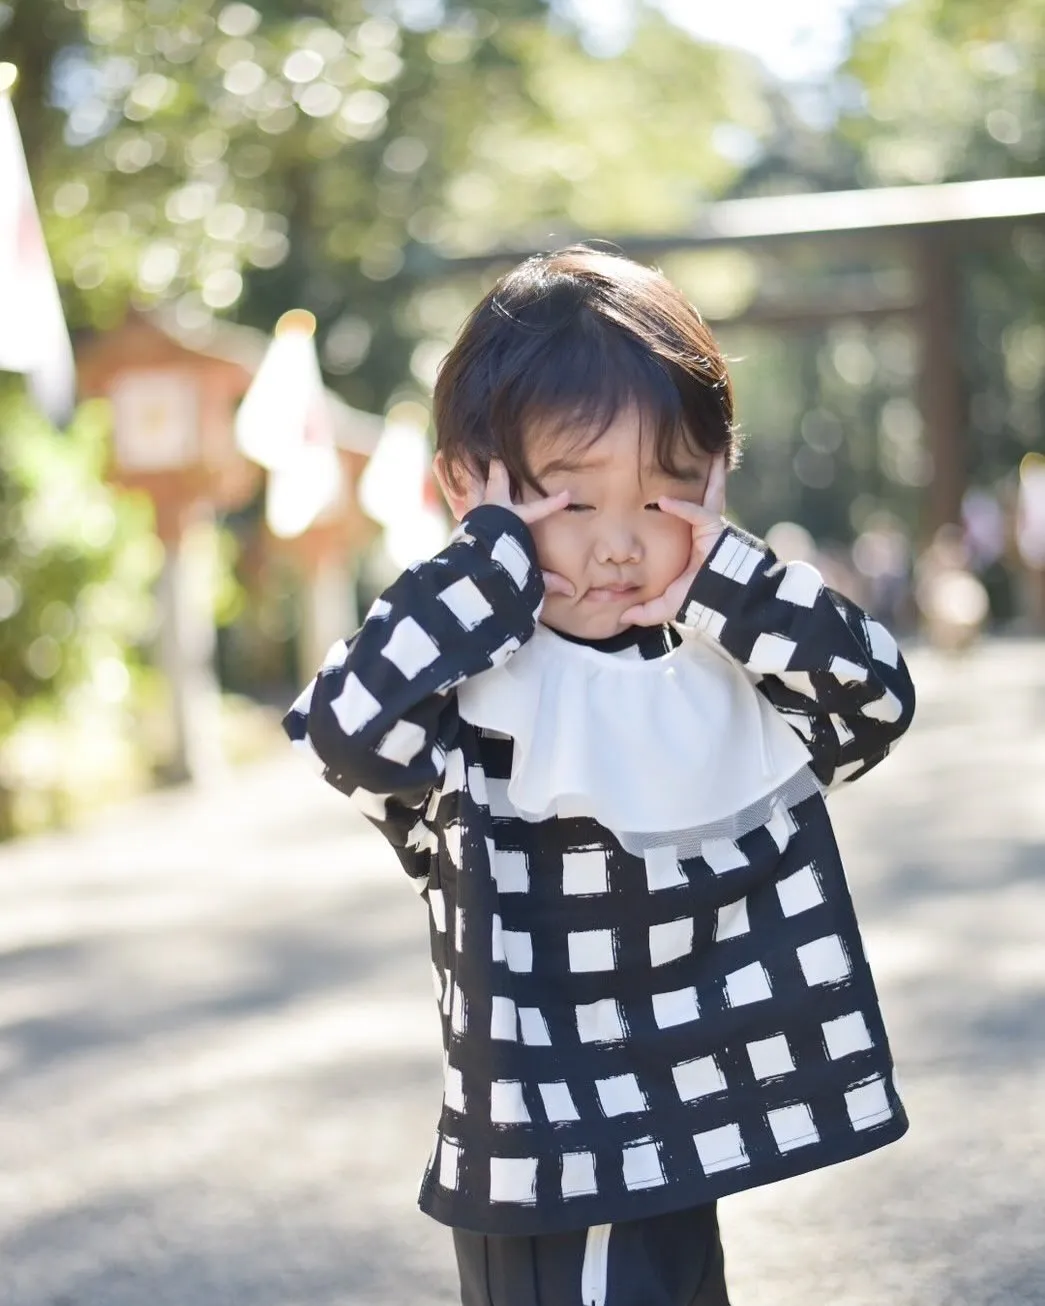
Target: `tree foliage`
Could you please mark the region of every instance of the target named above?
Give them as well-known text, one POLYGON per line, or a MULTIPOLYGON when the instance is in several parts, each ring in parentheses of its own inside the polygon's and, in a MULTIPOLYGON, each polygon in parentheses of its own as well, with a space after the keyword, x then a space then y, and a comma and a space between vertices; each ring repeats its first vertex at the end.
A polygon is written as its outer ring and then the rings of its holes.
POLYGON ((8 57, 32 70, 17 101, 74 325, 107 325, 130 303, 173 301, 188 324, 225 312, 267 329, 281 310, 300 303, 318 313, 324 363, 350 402, 379 408, 407 377, 418 318, 406 310, 424 254, 477 253, 511 241, 544 243, 567 228, 590 235, 677 227, 737 176, 741 165, 720 147, 724 125, 757 139, 771 128, 757 77, 747 60, 690 41, 653 11, 640 8, 635 38, 621 54, 600 60, 586 53, 577 29, 537 0, 443 4, 364 4, 362 0, 259 0, 253 4, 177 0, 14 0, 4 38, 8 57))
POLYGON ((860 109, 844 118, 839 133, 861 148, 864 178, 877 184, 925 183, 1039 173, 1045 151, 1045 122, 1041 113, 1045 89, 1045 4, 1040 0, 1003 0, 986 6, 971 0, 906 0, 859 33, 845 72, 861 90, 860 109))
MULTIPOLYGON (((1045 1, 1005 0, 987 6, 968 0, 906 0, 859 34, 845 73, 860 89, 860 108, 840 121, 838 133, 860 152, 862 179, 873 184, 928 183, 1045 174, 1045 1)), ((960 260, 964 306, 960 327, 969 403, 969 451, 973 480, 988 484, 1010 473, 1028 449, 1045 449, 1042 400, 1045 395, 1045 229, 1038 217, 968 247, 960 260)))
MULTIPOLYGON (((151 631, 155 611, 149 591, 160 561, 147 504, 118 495, 101 480, 107 452, 106 421, 97 404, 83 406, 69 429, 58 433, 31 407, 19 384, 9 380, 0 387, 0 630, 0 747, 20 725, 37 718, 120 711, 129 704, 138 648, 151 631)), ((11 832, 14 820, 11 791, 19 787, 22 777, 10 773, 6 757, 0 771, 0 838, 11 832)), ((89 769, 95 760, 85 755, 79 765, 89 769)))

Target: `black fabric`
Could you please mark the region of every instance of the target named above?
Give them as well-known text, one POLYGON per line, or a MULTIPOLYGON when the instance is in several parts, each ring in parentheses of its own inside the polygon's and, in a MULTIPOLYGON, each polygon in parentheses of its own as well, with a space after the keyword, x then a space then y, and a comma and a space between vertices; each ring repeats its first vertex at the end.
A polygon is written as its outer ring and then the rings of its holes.
POLYGON ((662 655, 678 644, 680 637, 669 627, 634 627, 627 628, 612 636, 599 639, 587 638, 562 631, 555 632, 569 642, 589 647, 601 652, 613 653, 635 648, 643 657, 654 658, 662 655))
MULTIPOLYGON (((448 1225, 490 1234, 535 1235, 663 1215, 858 1156, 896 1140, 907 1128, 878 1002, 822 793, 776 805, 764 825, 737 837, 630 855, 611 830, 585 818, 524 821, 506 800, 513 743, 461 720, 455 690, 468 678, 504 663, 532 636, 544 593, 531 534, 513 512, 484 505, 469 514, 447 550, 405 572, 374 605, 355 638, 339 645, 284 719, 288 736, 384 834, 428 908, 432 967, 446 1058, 443 1108, 420 1199, 422 1210, 448 1225), (593 935, 597 963, 572 965, 576 936, 593 935)), ((902 657, 889 634, 801 563, 781 565, 765 544, 729 526, 697 576, 675 624, 725 650, 807 745, 812 769, 824 787, 855 779, 880 762, 910 722, 915 698, 902 657)))
MULTIPOLYGON (((715 1205, 710 1205, 642 1220, 618 1223, 610 1227, 606 1295, 596 1306, 729 1306, 715 1205)), ((594 1306, 582 1295, 582 1275, 588 1231, 584 1229, 533 1237, 489 1235, 454 1229, 454 1243, 460 1281, 462 1306, 594 1306)))

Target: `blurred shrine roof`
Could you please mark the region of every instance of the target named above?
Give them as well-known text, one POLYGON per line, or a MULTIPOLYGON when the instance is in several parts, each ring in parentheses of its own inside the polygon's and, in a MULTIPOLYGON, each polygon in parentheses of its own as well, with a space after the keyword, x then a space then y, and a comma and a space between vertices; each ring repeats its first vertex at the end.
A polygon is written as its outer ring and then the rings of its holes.
MULTIPOLYGON (((171 310, 158 309, 145 312, 130 310, 120 326, 91 336, 77 345, 77 366, 81 394, 101 393, 101 379, 131 367, 172 366, 181 356, 196 367, 210 366, 230 373, 230 388, 241 394, 259 369, 272 337, 257 329, 216 319, 193 330, 182 325, 171 310)), ((384 418, 352 407, 328 387, 325 392, 332 416, 336 443, 341 450, 368 456, 373 453, 384 429, 384 418)))
MULTIPOLYGON (((896 229, 917 230, 955 225, 1006 222, 1045 215, 1045 176, 1031 176, 936 184, 767 196, 718 201, 708 205, 692 225, 669 234, 621 236, 612 240, 623 252, 633 255, 652 255, 670 251, 746 242, 767 244, 807 238, 882 233, 896 229)), ((418 272, 484 267, 492 262, 523 259, 539 251, 535 248, 494 249, 484 254, 453 257, 417 250, 418 272)), ((556 245, 567 245, 580 236, 556 232, 556 245)))

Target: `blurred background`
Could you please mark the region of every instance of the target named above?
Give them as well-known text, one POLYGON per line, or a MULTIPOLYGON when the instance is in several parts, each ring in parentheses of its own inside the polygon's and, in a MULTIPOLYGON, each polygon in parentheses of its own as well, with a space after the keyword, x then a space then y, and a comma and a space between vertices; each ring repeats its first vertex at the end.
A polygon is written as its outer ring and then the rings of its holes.
POLYGON ((730 512, 787 557, 805 557, 899 632, 919 690, 915 726, 889 763, 831 800, 913 1127, 897 1149, 724 1202, 725 1245, 736 1306, 1039 1306, 1045 1299, 1041 1204, 1045 1183, 1045 264, 1045 0, 0 0, 0 1044, 0 1306, 392 1306, 448 1306, 456 1297, 446 1232, 412 1209, 439 1091, 440 1060, 421 916, 389 850, 350 806, 292 756, 277 722, 334 641, 404 564, 439 547, 447 528, 430 476, 430 394, 439 361, 477 297, 516 258, 578 239, 596 239, 665 269, 704 312, 731 358, 746 454, 730 485, 730 512))
MULTIPOLYGON (((62 403, 60 324, 38 322, 35 360, 19 362, 29 310, 2 285, 0 363, 18 371, 51 370, 28 396, 21 376, 0 374, 0 831, 7 834, 60 822, 88 806, 267 747, 273 708, 310 675, 318 653, 406 560, 439 545, 439 507, 423 466, 431 387, 439 361, 480 292, 519 255, 593 237, 662 266, 714 324, 733 365, 747 456, 730 489, 734 516, 788 554, 815 556, 831 579, 901 629, 960 646, 981 628, 1039 629, 1043 620, 1045 296, 1044 25, 1040 0, 915 0, 715 6, 692 0, 257 0, 6 0, 0 6, 0 56, 79 369, 76 411, 62 403), (257 376, 277 322, 291 309, 297 314, 236 430, 234 409, 257 376)), ((7 229, 25 261, 25 213, 7 229)), ((13 146, 3 185, 16 192, 13 146)))

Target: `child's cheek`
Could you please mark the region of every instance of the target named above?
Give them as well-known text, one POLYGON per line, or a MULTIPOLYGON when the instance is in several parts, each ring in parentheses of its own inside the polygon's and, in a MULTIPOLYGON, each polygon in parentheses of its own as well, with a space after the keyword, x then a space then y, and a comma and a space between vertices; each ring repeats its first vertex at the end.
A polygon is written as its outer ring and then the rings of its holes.
POLYGON ((556 516, 531 524, 531 530, 540 563, 545 570, 563 571, 569 564, 569 531, 563 529, 563 523, 556 516))
POLYGON ((658 518, 658 537, 656 541, 658 560, 658 570, 673 579, 681 575, 688 565, 692 550, 692 531, 685 522, 662 513, 658 518))

